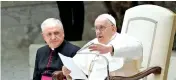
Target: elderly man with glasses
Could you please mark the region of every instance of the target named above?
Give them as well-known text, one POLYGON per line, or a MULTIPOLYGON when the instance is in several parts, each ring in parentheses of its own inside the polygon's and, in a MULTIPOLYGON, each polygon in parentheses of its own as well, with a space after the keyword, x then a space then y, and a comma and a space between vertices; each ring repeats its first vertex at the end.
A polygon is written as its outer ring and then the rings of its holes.
MULTIPOLYGON (((107 14, 102 14, 98 16, 95 21, 95 28, 96 38, 90 41, 78 51, 76 55, 73 57, 76 62, 81 69, 89 78, 89 80, 104 80, 107 76, 107 71, 106 67, 107 67, 103 59, 99 59, 92 61, 96 58, 86 55, 88 56, 81 56, 80 58, 80 54, 84 54, 93 53, 101 55, 106 57, 108 60, 110 75, 114 73, 110 73, 113 72, 119 69, 123 66, 124 60, 120 61, 113 57, 122 57, 125 55, 131 56, 134 57, 141 57, 143 48, 141 42, 134 38, 125 34, 121 34, 117 33, 116 21, 115 20, 111 15, 107 14), (90 66, 93 64, 95 66, 92 66, 92 70, 90 70, 90 66)), ((69 75, 71 71, 69 70, 68 70, 64 65, 62 70, 64 75, 69 76, 69 75)))

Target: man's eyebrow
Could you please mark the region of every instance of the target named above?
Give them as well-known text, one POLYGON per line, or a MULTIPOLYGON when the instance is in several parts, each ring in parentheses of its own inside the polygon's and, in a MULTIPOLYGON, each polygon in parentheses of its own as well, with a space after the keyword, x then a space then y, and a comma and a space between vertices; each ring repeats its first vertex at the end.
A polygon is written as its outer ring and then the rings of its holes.
POLYGON ((100 25, 100 27, 104 27, 104 25, 100 25))

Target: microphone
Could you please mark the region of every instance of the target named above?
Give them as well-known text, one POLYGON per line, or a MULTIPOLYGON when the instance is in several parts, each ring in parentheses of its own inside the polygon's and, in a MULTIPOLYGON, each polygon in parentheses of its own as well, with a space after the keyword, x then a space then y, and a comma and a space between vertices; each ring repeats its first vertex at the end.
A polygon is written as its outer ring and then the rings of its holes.
POLYGON ((79 52, 84 49, 88 48, 89 47, 93 44, 95 43, 91 42, 90 43, 84 46, 79 50, 77 51, 79 52))
MULTIPOLYGON (((88 78, 89 76, 92 71, 94 65, 96 61, 96 59, 95 61, 96 57, 100 57, 99 56, 103 58, 106 62, 107 68, 107 80, 110 80, 109 69, 109 63, 108 59, 104 56, 99 54, 94 54, 96 55, 93 60, 92 59, 90 66, 92 67, 89 67, 89 73, 88 78)), ((94 53, 90 53, 88 54, 92 54, 94 53)))

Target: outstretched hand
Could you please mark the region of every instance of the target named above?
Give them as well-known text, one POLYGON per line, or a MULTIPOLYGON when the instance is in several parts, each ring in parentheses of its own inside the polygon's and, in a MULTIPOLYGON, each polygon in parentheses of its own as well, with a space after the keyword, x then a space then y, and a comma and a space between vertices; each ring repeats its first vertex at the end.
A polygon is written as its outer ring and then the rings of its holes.
POLYGON ((97 51, 101 53, 99 54, 104 54, 109 52, 112 53, 113 48, 110 44, 109 46, 101 44, 94 44, 89 47, 90 51, 97 51))

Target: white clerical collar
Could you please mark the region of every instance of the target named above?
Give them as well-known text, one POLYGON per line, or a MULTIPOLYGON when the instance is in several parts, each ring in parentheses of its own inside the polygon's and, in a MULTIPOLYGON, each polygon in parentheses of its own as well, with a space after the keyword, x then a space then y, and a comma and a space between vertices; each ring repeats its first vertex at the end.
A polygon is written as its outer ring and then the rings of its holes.
POLYGON ((117 34, 118 36, 118 34, 116 31, 115 33, 111 38, 109 42, 115 38, 117 34))
POLYGON ((54 50, 54 48, 51 48, 51 50, 54 50))
POLYGON ((115 37, 120 33, 115 32, 115 33, 111 38, 107 44, 109 44, 114 38, 115 40, 115 37))

